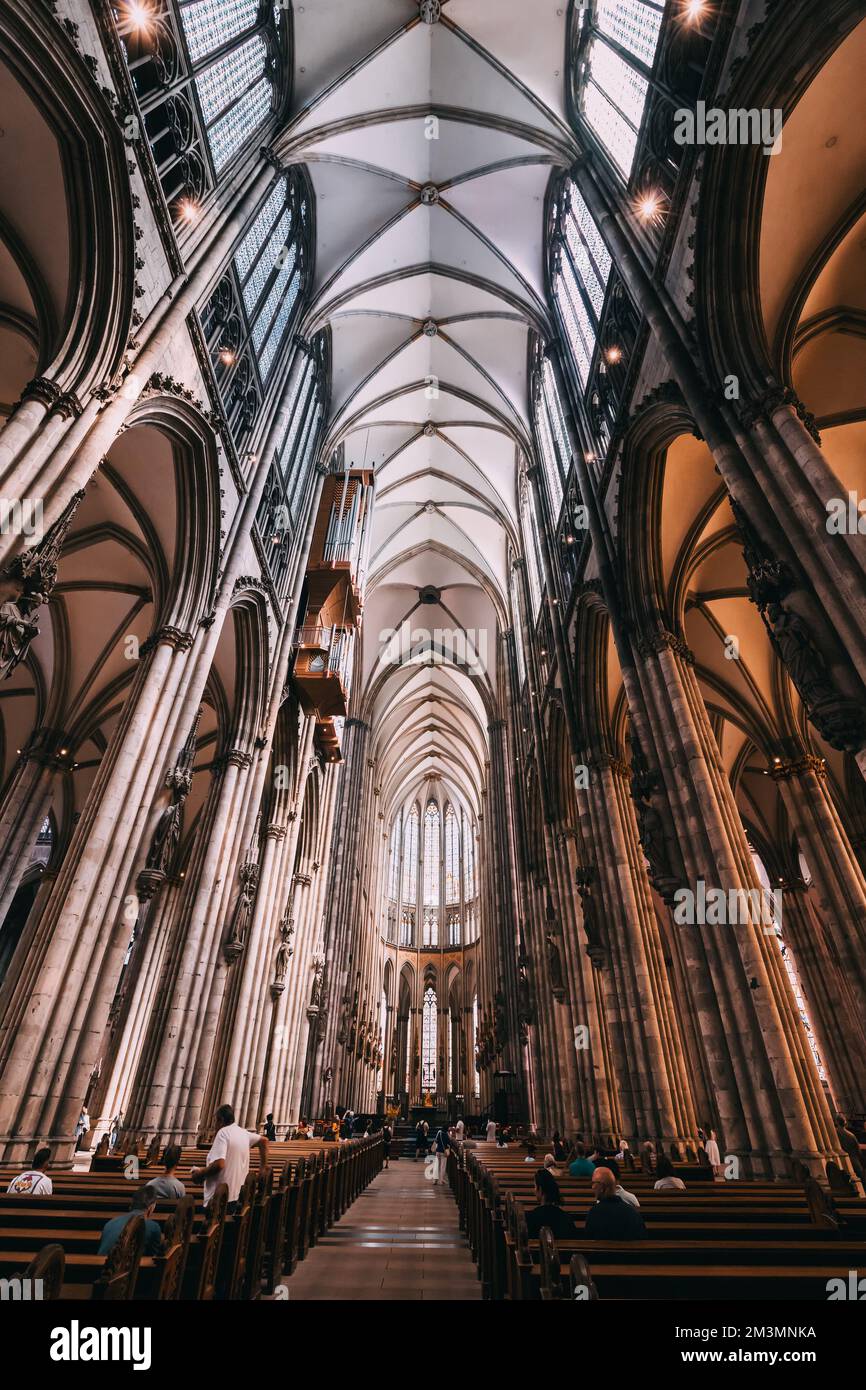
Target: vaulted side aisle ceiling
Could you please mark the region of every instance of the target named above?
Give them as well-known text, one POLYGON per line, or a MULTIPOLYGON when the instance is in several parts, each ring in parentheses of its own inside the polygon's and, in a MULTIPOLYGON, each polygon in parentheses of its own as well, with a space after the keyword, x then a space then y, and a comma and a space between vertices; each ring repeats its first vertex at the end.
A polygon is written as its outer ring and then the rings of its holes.
POLYGON ((307 165, 317 197, 316 284, 304 331, 331 328, 333 373, 330 443, 344 444, 347 463, 376 469, 376 505, 367 583, 363 668, 357 675, 355 711, 371 721, 385 769, 384 814, 432 772, 456 777, 461 796, 478 810, 487 727, 497 705, 496 633, 506 627, 510 556, 518 552, 517 483, 520 456, 529 452, 527 351, 529 329, 549 332, 543 253, 546 195, 552 169, 571 164, 577 151, 564 111, 565 5, 508 0, 446 0, 422 20, 416 0, 367 0, 346 24, 344 0, 310 0, 294 7, 296 115, 278 143, 282 159, 307 165), (464 629, 486 634, 485 673, 468 672, 419 643, 412 663, 395 666, 379 635, 407 622, 413 632, 464 629))

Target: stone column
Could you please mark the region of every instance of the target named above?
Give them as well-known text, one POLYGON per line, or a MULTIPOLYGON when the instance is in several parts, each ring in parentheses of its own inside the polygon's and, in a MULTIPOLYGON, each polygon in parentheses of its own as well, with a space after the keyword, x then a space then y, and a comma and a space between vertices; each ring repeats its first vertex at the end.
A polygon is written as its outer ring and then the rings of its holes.
POLYGON ((361 858, 362 808, 365 786, 368 780, 367 753, 369 726, 358 718, 348 718, 344 728, 344 763, 340 780, 339 806, 337 810, 323 936, 325 955, 324 976, 328 1009, 324 1033, 319 1032, 320 1041, 312 1065, 308 1094, 314 1109, 322 1099, 321 1074, 325 1064, 333 1069, 333 1096, 342 1098, 341 1088, 344 1069, 342 1046, 337 1044, 346 993, 351 994, 354 969, 348 963, 352 934, 356 926, 357 898, 355 872, 361 858))
POLYGON ((846 1115, 866 1110, 866 1078, 862 1063, 866 1049, 862 1041, 863 1017, 857 1013, 846 978, 835 955, 820 905, 814 902, 814 892, 803 880, 791 879, 783 884, 783 940, 793 953, 793 963, 801 982, 818 1049, 827 1073, 830 1088, 836 1107, 846 1115))
POLYGON ((86 805, 7 1002, 0 1039, 0 1142, 8 1158, 23 1158, 38 1137, 69 1145, 97 1055, 128 942, 129 928, 121 909, 131 867, 152 803, 154 784, 163 768, 165 737, 173 731, 170 715, 187 668, 192 638, 169 629, 160 632, 140 665, 113 738, 97 774, 86 805))
POLYGON ((837 988, 846 1002, 835 1024, 844 1033, 851 1057, 866 1057, 866 882, 827 788, 826 769, 823 761, 809 754, 789 762, 775 761, 768 770, 779 787, 795 839, 813 878, 809 897, 813 897, 830 953, 826 963, 838 980, 837 988))
POLYGON ((629 769, 611 756, 599 755, 591 762, 588 794, 578 796, 585 837, 593 847, 595 863, 582 891, 584 927, 589 953, 600 952, 602 971, 617 975, 623 1029, 630 1042, 629 1055, 618 1057, 620 1097, 632 1094, 633 1124, 628 1139, 660 1138, 667 1146, 692 1140, 699 1124, 687 1074, 682 1066, 683 1042, 673 1002, 660 934, 628 786, 629 769), (592 884, 598 879, 600 901, 596 902, 592 884))
POLYGON ((237 823, 242 816, 243 779, 252 765, 252 756, 243 749, 231 749, 212 768, 214 779, 186 876, 184 902, 177 919, 174 939, 160 984, 158 1007, 150 1020, 149 1037, 129 1111, 128 1127, 167 1135, 187 1143, 195 1140, 202 1095, 191 1094, 192 1071, 211 982, 219 960, 220 940, 228 925, 224 905, 227 893, 237 888, 231 871, 239 853, 237 823))
MULTIPOLYGON (((747 906, 738 925, 729 924, 727 911, 719 923, 683 924, 680 929, 702 1033, 724 1147, 758 1172, 785 1175, 794 1156, 819 1174, 823 1158, 836 1152, 830 1113, 803 1033, 773 929, 764 925, 747 906)), ((660 629, 640 643, 640 679, 684 863, 687 887, 697 905, 703 892, 713 889, 753 892, 761 903, 762 891, 692 667, 693 657, 678 638, 660 629)), ((659 859, 659 848, 644 814, 642 829, 648 860, 659 859)))
POLYGON ((69 745, 68 736, 61 731, 43 728, 35 732, 21 754, 0 812, 0 924, 4 922, 28 862, 28 855, 53 801, 55 777, 72 764, 64 757, 69 745))

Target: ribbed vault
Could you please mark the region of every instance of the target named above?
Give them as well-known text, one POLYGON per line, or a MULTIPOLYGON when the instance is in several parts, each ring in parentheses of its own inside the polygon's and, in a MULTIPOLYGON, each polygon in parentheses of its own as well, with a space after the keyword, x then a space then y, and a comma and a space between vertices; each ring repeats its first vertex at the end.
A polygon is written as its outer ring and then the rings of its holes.
POLYGON ((304 331, 330 328, 333 366, 330 441, 350 465, 375 469, 376 497, 368 567, 364 632, 354 707, 374 728, 385 815, 428 776, 447 777, 464 803, 480 810, 488 725, 503 699, 496 667, 499 634, 507 625, 510 556, 520 553, 517 512, 517 473, 530 452, 527 378, 528 334, 548 331, 543 250, 545 196, 552 169, 571 164, 577 151, 564 112, 565 7, 547 3, 534 8, 532 44, 526 44, 526 7, 518 1, 453 0, 420 9, 415 0, 374 0, 346 27, 333 0, 314 0, 294 10, 298 110, 278 143, 281 158, 306 164, 316 193, 316 284, 304 331))

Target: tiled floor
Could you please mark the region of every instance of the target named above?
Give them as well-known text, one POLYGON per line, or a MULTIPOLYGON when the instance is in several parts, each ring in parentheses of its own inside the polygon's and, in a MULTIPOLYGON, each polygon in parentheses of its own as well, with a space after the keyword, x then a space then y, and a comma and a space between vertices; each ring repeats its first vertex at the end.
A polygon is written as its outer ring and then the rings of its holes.
POLYGON ((457 1207, 449 1187, 426 1179, 424 1163, 402 1158, 380 1174, 310 1252, 286 1283, 290 1300, 481 1300, 481 1288, 467 1244, 459 1228, 457 1207))

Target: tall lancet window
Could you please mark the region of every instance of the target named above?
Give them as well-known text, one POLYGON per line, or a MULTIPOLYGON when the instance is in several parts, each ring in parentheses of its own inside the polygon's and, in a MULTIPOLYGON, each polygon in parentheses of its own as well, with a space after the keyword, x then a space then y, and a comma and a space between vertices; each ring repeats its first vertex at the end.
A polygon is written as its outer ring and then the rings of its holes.
POLYGON ((461 813, 463 824, 463 841, 464 849, 463 853, 464 875, 464 897, 467 902, 475 898, 477 891, 475 869, 475 854, 473 829, 469 820, 461 813))
POLYGON ((159 4, 117 4, 112 7, 143 122, 165 197, 178 229, 196 223, 203 197, 216 186, 238 153, 254 139, 284 98, 283 74, 290 69, 288 18, 281 8, 251 0, 160 0, 159 4))
POLYGON ((421 1090, 435 1094, 437 1081, 437 1059, 436 1055, 437 1039, 437 1017, 438 1007, 437 996, 432 987, 428 987, 424 993, 422 1025, 421 1086, 421 1090))
POLYGON ((416 802, 407 818, 404 833, 402 892, 402 907, 400 929, 400 945, 405 946, 414 945, 415 934, 414 930, 417 899, 417 886, 420 812, 416 802))
POLYGON ((585 65, 581 94, 582 115, 626 181, 632 172, 640 128, 648 93, 649 77, 654 61, 665 6, 652 0, 595 0, 591 33, 585 51, 585 65))
POLYGON ((446 808, 445 819, 445 898, 446 904, 458 903, 460 899, 459 864, 460 857, 459 826, 453 805, 449 803, 446 808))
POLYGON ((441 861, 440 838, 440 813, 437 803, 431 799, 428 803, 425 814, 424 831, 423 933, 422 938, 422 946, 437 946, 440 898, 440 869, 441 861))
POLYGON ((566 201, 562 221, 564 235, 560 244, 553 280, 554 297, 561 314, 566 335, 582 386, 586 388, 598 337, 598 328, 612 264, 610 254, 577 185, 572 181, 563 194, 566 201))
POLYGON ((537 385, 535 417, 537 437, 549 499, 554 518, 558 517, 562 503, 564 483, 568 476, 571 459, 571 450, 564 411, 553 367, 549 359, 544 357, 537 385))
POLYGON ((534 497, 530 492, 528 484, 524 484, 522 496, 523 530, 526 565, 530 604, 530 618, 533 625, 537 621, 541 605, 543 586, 540 541, 534 497))
POLYGON ((388 880, 388 898, 395 902, 399 895, 400 855, 400 845, 402 826, 402 816, 399 812, 395 817, 393 822, 390 840, 388 880))
POLYGON ((445 809, 445 898, 447 925, 447 945, 458 946, 461 940, 460 889, 460 824, 453 806, 450 802, 445 809))
POLYGON ((181 0, 180 11, 190 57, 195 63, 240 35, 255 24, 259 8, 259 0, 189 0, 189 4, 181 0))
POLYGON ((518 685, 522 688, 526 675, 526 669, 523 639, 522 616, 522 606, 520 600, 519 570, 512 566, 510 585, 511 597, 511 620, 517 669, 518 685))
MULTIPOLYGON (((308 190, 303 176, 295 170, 277 177, 236 250, 233 262, 201 311, 201 322, 216 380, 237 450, 241 450, 253 426, 273 378, 283 378, 276 370, 278 362, 288 369, 291 331, 300 310, 308 260, 308 190)), ((310 348, 311 358, 295 380, 314 391, 321 348, 310 348)), ((309 416, 305 397, 298 397, 305 411, 292 410, 291 427, 300 430, 309 416)), ((279 455, 294 458, 294 437, 286 448, 278 446, 279 455)))

